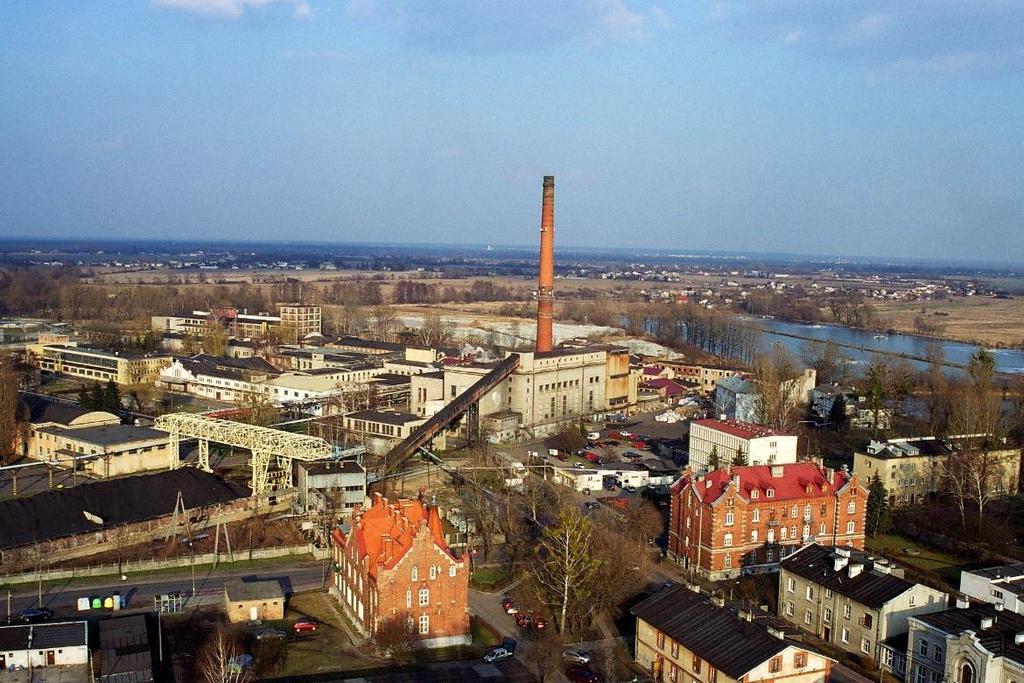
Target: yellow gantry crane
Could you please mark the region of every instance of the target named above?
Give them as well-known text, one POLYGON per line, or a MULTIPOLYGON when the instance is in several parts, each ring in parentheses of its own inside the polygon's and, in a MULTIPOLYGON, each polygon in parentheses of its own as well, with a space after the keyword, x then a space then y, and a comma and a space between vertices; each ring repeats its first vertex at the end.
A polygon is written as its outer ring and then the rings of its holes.
POLYGON ((193 438, 199 441, 199 467, 207 472, 211 471, 209 463, 209 442, 213 442, 245 449, 251 451, 252 482, 251 487, 253 496, 261 495, 269 490, 271 483, 278 483, 285 487, 292 487, 293 460, 312 461, 326 459, 332 457, 332 446, 322 438, 287 432, 271 428, 252 425, 192 413, 172 413, 157 417, 155 427, 170 433, 170 469, 180 466, 179 453, 179 443, 182 438, 193 438), (271 463, 276 460, 277 468, 275 481, 271 481, 271 463))

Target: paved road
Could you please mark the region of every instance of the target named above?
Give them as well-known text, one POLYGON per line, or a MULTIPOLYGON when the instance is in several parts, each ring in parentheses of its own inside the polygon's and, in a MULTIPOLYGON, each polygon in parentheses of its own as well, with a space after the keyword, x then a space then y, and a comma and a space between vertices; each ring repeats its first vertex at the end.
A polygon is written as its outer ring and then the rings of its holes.
MULTIPOLYGON (((323 584, 323 564, 319 560, 294 564, 273 566, 263 569, 256 568, 213 570, 207 568, 196 573, 196 596, 192 597, 192 574, 187 568, 176 574, 132 575, 123 582, 113 577, 98 577, 93 581, 77 580, 73 583, 62 582, 43 587, 42 594, 43 605, 53 610, 58 618, 81 616, 77 611, 77 601, 80 597, 107 596, 116 591, 128 598, 127 610, 148 611, 153 610, 153 596, 179 591, 187 599, 186 606, 215 603, 223 600, 224 583, 236 579, 278 579, 287 593, 319 589, 323 584)), ((23 584, 11 589, 11 613, 17 615, 21 610, 38 604, 37 585, 23 584)), ((2 607, 6 616, 7 604, 2 607)), ((6 602, 7 595, 0 595, 6 602)))

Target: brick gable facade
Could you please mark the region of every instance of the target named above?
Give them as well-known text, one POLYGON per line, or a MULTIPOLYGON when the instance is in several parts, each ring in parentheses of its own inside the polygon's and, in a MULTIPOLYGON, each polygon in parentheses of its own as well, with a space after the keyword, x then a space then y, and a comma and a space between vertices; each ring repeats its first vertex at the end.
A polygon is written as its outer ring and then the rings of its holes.
POLYGON ((770 567, 805 544, 840 545, 863 548, 867 495, 856 476, 844 471, 827 470, 812 461, 774 466, 743 466, 717 470, 700 477, 688 471, 672 486, 668 549, 671 558, 713 580, 739 576, 745 568, 770 567))
POLYGON ((438 509, 425 504, 422 499, 403 499, 392 503, 377 493, 369 509, 355 508, 348 522, 337 527, 332 535, 333 572, 332 592, 361 631, 373 638, 388 623, 397 623, 416 636, 423 647, 443 647, 471 643, 468 607, 468 586, 469 570, 466 560, 455 556, 446 545, 438 509))

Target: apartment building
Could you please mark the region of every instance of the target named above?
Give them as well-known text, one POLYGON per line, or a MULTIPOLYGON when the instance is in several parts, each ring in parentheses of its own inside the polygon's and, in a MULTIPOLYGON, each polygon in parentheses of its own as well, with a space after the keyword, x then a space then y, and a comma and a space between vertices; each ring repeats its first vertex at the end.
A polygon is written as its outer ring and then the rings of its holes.
POLYGON ((906 681, 916 683, 954 683, 1017 682, 1024 679, 1024 616, 992 604, 969 605, 966 601, 958 602, 956 608, 910 617, 906 655, 907 663, 906 681))
POLYGON ((787 640, 779 626, 762 615, 724 605, 721 601, 686 586, 673 586, 657 593, 630 609, 636 617, 635 660, 656 681, 679 683, 751 683, 783 680, 793 683, 821 683, 828 680, 834 661, 797 642, 787 640))
POLYGON ((975 601, 985 602, 1002 606, 1006 610, 1024 615, 1024 567, 1024 563, 1011 564, 971 570, 961 571, 960 592, 975 601))
MULTIPOLYGON (((864 452, 854 452, 854 470, 866 483, 877 473, 888 492, 890 505, 897 507, 922 503, 945 488, 943 472, 946 459, 960 451, 966 437, 960 436, 938 437, 918 437, 891 439, 887 441, 871 441, 864 452)), ((1018 489, 1018 476, 1021 464, 1021 450, 1017 448, 1001 448, 990 452, 991 462, 1001 473, 992 477, 994 489, 999 495, 1014 495, 1018 489)))
POLYGON ((401 499, 393 503, 376 493, 369 509, 355 508, 346 522, 339 525, 332 534, 332 595, 339 601, 357 629, 367 636, 374 637, 383 630, 403 630, 421 646, 431 648, 471 644, 468 602, 469 567, 465 558, 456 556, 447 545, 438 508, 425 503, 422 496, 418 500, 401 499))
MULTIPOLYGON (((839 649, 878 660, 884 643, 908 632, 908 617, 947 609, 948 597, 945 593, 904 579, 901 570, 886 561, 850 547, 828 547, 812 543, 791 554, 780 563, 778 606, 779 616, 839 649)), ((899 664, 889 663, 895 672, 899 673, 899 664)))
POLYGON ((672 485, 667 556, 712 580, 736 577, 745 572, 771 569, 786 556, 807 543, 863 547, 867 494, 856 476, 844 471, 825 469, 813 462, 766 466, 742 466, 716 470, 702 476, 689 471, 672 485))
POLYGON ((171 364, 172 359, 170 355, 161 353, 142 355, 138 354, 111 352, 84 347, 65 345, 50 345, 42 347, 42 354, 38 359, 40 370, 104 383, 111 380, 120 385, 130 385, 153 382, 164 368, 171 364))
POLYGON ((797 462, 797 436, 774 431, 762 425, 734 420, 705 419, 691 422, 689 433, 689 465, 696 473, 704 473, 711 469, 715 457, 720 468, 733 463, 739 453, 745 458, 746 464, 755 465, 788 464, 797 462))

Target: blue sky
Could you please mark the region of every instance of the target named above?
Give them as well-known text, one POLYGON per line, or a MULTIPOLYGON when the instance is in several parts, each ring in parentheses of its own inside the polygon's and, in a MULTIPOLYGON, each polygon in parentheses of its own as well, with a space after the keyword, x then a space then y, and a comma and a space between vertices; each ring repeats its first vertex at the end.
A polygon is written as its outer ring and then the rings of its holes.
POLYGON ((558 243, 830 254, 1019 260, 1024 241, 1024 6, 1023 0, 734 0, 685 2, 630 0, 160 0, 85 2, 5 0, 0 15, 0 236, 351 240, 531 244, 537 239, 541 175, 556 175, 558 243))

